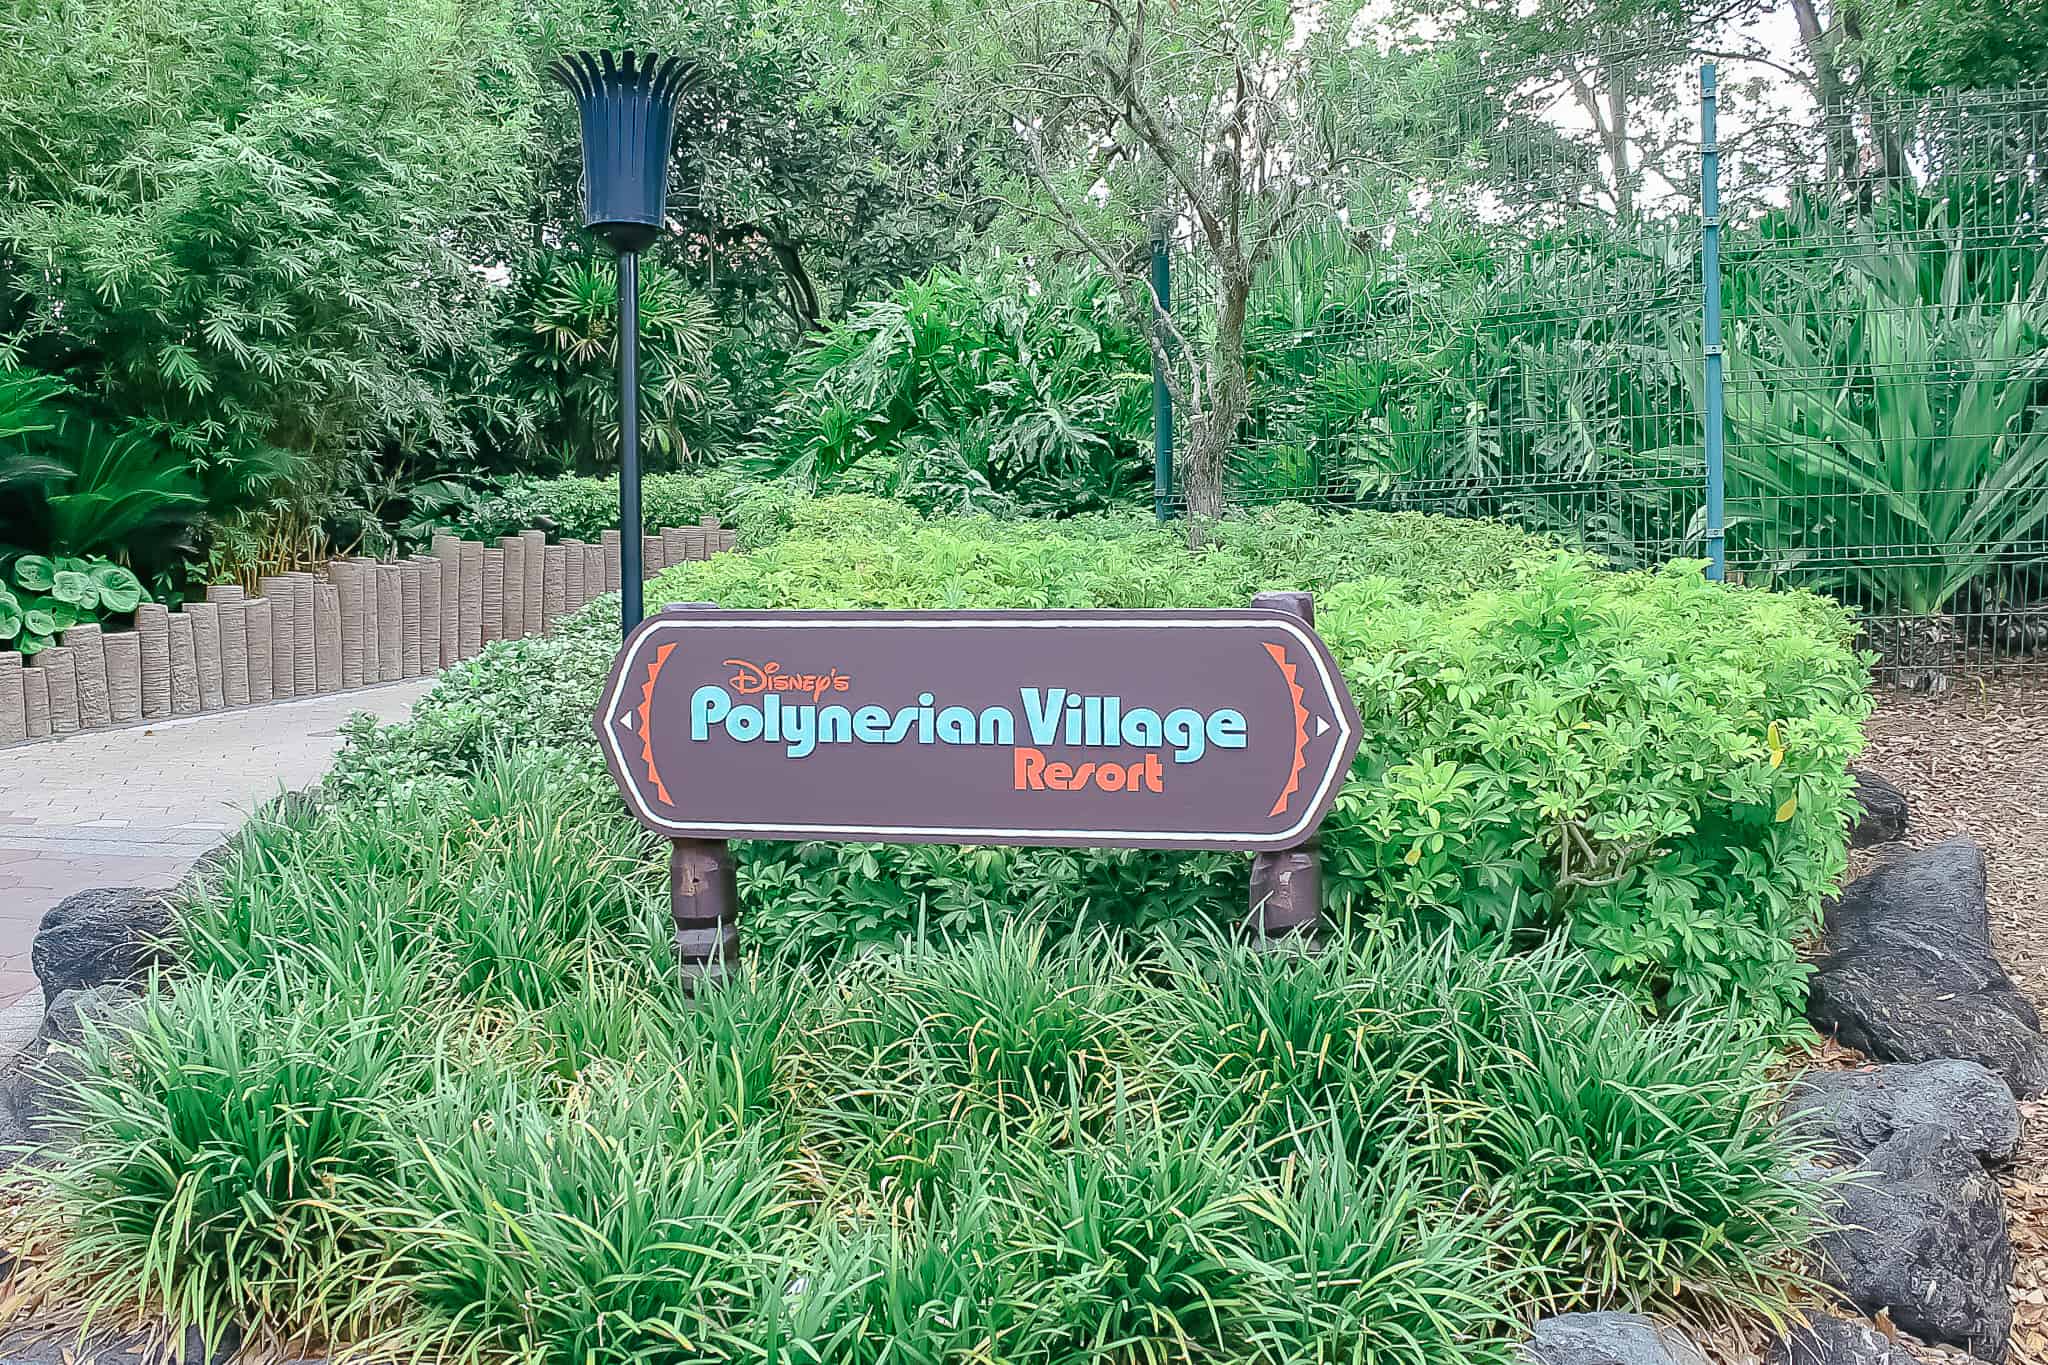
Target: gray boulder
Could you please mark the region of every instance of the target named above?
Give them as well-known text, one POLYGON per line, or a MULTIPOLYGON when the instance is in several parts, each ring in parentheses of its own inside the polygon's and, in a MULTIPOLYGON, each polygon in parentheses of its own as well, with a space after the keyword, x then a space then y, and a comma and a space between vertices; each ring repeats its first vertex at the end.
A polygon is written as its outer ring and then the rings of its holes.
POLYGON ((1817 1245, 1820 1277, 1866 1316, 1886 1311, 1897 1326, 1926 1340, 1958 1346, 1987 1361, 2003 1362, 2014 1313, 2009 1291, 2015 1267, 2000 1191, 1974 1154, 1944 1131, 1931 1125, 1906 1131, 1876 1149, 1835 1194, 1828 1228, 1817 1245))
POLYGON ((1852 1071, 1814 1070, 1801 1075, 1791 1086, 1783 1109, 1786 1125, 1797 1132, 1826 1141, 1845 1161, 1855 1162, 1901 1133, 1927 1124, 1943 1129, 1982 1160, 2001 1163, 2013 1159, 2021 1132, 2019 1110, 2003 1080, 1976 1062, 1946 1059, 1928 1062, 1882 1064, 1852 1071))
POLYGON ((1766 1355, 1767 1365, 1917 1365, 1917 1357, 1864 1321, 1816 1314, 1776 1341, 1766 1355))
POLYGON ((215 889, 223 878, 224 873, 238 846, 238 838, 232 837, 202 852, 189 866, 177 886, 175 895, 188 896, 215 889))
POLYGON ((1527 1365, 1706 1365, 1706 1358, 1697 1345, 1676 1331, 1639 1314, 1615 1312, 1565 1314, 1537 1321, 1520 1352, 1527 1365))
POLYGON ((83 1073, 83 1064, 73 1047, 82 1040, 87 1019, 101 1027, 116 1028, 134 1023, 141 1011, 141 996, 122 986, 106 985, 66 990, 50 1006, 37 1037, 0 1068, 0 1170, 26 1159, 49 1155, 41 1150, 62 1139, 65 1118, 70 1111, 72 1083, 83 1073))
POLYGON ((1847 887, 1827 915, 1824 956, 1811 979, 1807 1016, 1816 1027, 1881 1061, 1917 1062, 1948 1058, 1974 1060, 2002 1077, 2014 1095, 2028 1099, 2048 1092, 2048 1053, 2034 1008, 2016 989, 1991 950, 1983 855, 1973 841, 1958 837, 1925 849, 1903 851, 1847 887))
POLYGON ((45 914, 32 945, 31 960, 48 1004, 69 989, 140 980, 152 965, 168 965, 169 957, 162 946, 171 928, 170 905, 163 893, 139 888, 112 888, 83 891, 65 899, 45 914))
POLYGON ((83 1039, 85 1021, 89 1019, 102 1026, 129 1024, 140 1014, 142 998, 139 993, 122 985, 108 984, 66 990, 50 1003, 38 1034, 38 1040, 44 1044, 59 1043, 75 1045, 83 1039))
POLYGON ((1854 794, 1860 813, 1852 818, 1850 833, 1851 847, 1862 848, 1903 839, 1908 831, 1908 815, 1906 797, 1898 788, 1885 779, 1872 773, 1852 767, 1850 773, 1854 780, 1854 794))

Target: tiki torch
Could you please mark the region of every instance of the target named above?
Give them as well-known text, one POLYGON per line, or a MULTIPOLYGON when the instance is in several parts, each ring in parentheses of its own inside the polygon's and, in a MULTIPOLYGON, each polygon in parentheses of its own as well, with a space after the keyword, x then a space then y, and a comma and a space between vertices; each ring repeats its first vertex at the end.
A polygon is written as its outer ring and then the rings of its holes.
POLYGON ((641 484, 637 371, 639 254, 657 238, 664 225, 669 161, 677 106, 696 81, 695 69, 680 59, 628 50, 621 53, 583 52, 563 57, 550 66, 549 73, 576 96, 581 126, 585 227, 612 246, 618 257, 620 435, 621 606, 623 629, 629 633, 643 617, 641 484))

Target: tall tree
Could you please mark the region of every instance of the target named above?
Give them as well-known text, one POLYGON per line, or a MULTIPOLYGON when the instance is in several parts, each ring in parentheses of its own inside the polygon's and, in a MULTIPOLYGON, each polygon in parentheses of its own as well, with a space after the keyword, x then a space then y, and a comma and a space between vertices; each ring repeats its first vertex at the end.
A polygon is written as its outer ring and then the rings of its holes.
POLYGON ((1349 159, 1353 113, 1339 96, 1351 63, 1368 59, 1348 43, 1358 6, 1251 0, 1059 0, 1023 7, 992 0, 882 0, 870 9, 819 3, 812 20, 835 89, 855 107, 893 106, 932 150, 1009 146, 1020 165, 999 186, 1008 213, 1046 228, 1109 278, 1143 331, 1173 393, 1187 507, 1199 519, 1222 512, 1227 466, 1248 406, 1244 327, 1255 276, 1274 250, 1305 222, 1337 214, 1354 169, 1349 159), (1183 262, 1182 300, 1169 316, 1149 283, 1146 240, 1157 231, 1171 239, 1183 262))
POLYGON ((61 438, 81 451, 104 439, 123 459, 91 462, 141 499, 167 487, 203 487, 216 530, 261 507, 265 517, 331 477, 356 442, 405 431, 459 444, 467 439, 431 373, 490 329, 490 303, 482 276, 523 192, 520 151, 533 89, 492 10, 453 0, 20 0, 0 20, 0 362, 63 379, 71 415, 61 438))
POLYGON ((1890 5, 1839 5, 1844 37, 1867 85, 1908 94, 1921 94, 1940 89, 1992 89, 2048 79, 2048 0, 1904 0, 1890 5))

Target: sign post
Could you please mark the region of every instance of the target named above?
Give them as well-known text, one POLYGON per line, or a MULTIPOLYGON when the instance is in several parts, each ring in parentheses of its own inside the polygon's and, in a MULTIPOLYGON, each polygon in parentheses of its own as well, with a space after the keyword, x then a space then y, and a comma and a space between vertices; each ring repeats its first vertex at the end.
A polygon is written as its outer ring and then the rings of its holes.
POLYGON ((1361 724, 1333 656, 1313 631, 1307 594, 1264 594, 1252 609, 1136 611, 725 611, 703 603, 668 608, 627 635, 592 719, 602 752, 632 814, 670 840, 677 954, 691 976, 716 975, 738 950, 731 839, 817 840, 1249 851, 1254 854, 1251 921, 1263 939, 1312 932, 1320 912, 1316 833, 1357 751, 1361 724))
MULTIPOLYGON (((1261 851, 1254 855, 1250 888, 1250 909, 1256 932, 1255 942, 1262 946, 1274 946, 1291 935, 1314 935, 1320 916, 1321 892, 1319 829, 1319 825, 1300 843, 1286 849, 1261 851)), ((1253 606, 1290 615, 1309 628, 1313 628, 1313 601, 1307 592, 1268 592, 1255 595, 1253 606)))

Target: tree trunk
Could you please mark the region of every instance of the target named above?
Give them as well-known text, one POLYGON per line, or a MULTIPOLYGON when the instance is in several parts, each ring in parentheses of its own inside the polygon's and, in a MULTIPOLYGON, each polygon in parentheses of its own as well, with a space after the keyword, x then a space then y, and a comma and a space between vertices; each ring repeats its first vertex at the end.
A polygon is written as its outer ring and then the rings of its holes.
POLYGON ((1229 463, 1247 407, 1244 334, 1250 288, 1249 270, 1240 263, 1218 263, 1217 321, 1207 361, 1209 405, 1190 431, 1186 464, 1187 511, 1195 521, 1218 519, 1226 509, 1226 481, 1229 463))
POLYGON ((1797 26, 1815 73, 1815 91, 1821 106, 1829 154, 1828 181, 1845 184, 1854 178, 1857 161, 1851 111, 1843 83, 1834 59, 1833 44, 1819 20, 1814 0, 1792 0, 1797 26))
POLYGON ((1607 122, 1608 152, 1613 165, 1617 218, 1625 222, 1634 215, 1634 178, 1629 140, 1629 99, 1630 73, 1624 69, 1609 71, 1607 84, 1608 118, 1607 122))
MULTIPOLYGON (((1909 172, 1902 140, 1888 113, 1883 96, 1867 73, 1861 82, 1865 115, 1878 159, 1880 179, 1902 185, 1908 184, 1909 172)), ((1852 44, 1861 42, 1863 35, 1861 21, 1855 5, 1851 0, 1843 0, 1839 11, 1844 34, 1852 44)), ((1874 192, 1866 197, 1876 198, 1874 192)))

